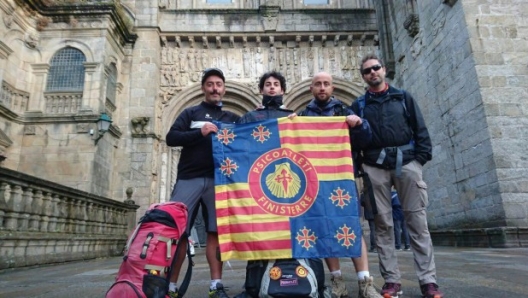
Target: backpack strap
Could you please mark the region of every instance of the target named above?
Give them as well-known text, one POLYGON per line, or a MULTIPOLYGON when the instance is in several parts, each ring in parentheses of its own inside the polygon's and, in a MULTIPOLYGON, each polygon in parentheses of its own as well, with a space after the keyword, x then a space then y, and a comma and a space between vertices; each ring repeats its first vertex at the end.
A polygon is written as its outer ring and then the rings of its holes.
MULTIPOLYGON (((360 118, 364 118, 364 110, 366 103, 366 98, 365 93, 357 98, 358 106, 359 110, 359 114, 360 118)), ((401 103, 405 113, 405 115, 409 120, 410 116, 406 106, 407 94, 403 89, 401 95, 403 96, 403 100, 400 101, 400 104, 401 103)), ((390 95, 388 96, 393 96, 394 94, 390 95)))
POLYGON ((187 247, 186 252, 188 260, 188 264, 185 276, 178 290, 178 297, 183 297, 187 290, 190 283, 192 272, 193 261, 191 256, 187 232, 183 232, 181 236, 174 254, 172 262, 168 273, 166 277, 167 283, 169 285, 173 270, 177 260, 177 257, 183 248, 182 243, 187 243, 187 247))
POLYGON ((333 106, 334 112, 333 116, 348 116, 347 112, 348 106, 344 103, 340 101, 338 102, 340 103, 333 106))

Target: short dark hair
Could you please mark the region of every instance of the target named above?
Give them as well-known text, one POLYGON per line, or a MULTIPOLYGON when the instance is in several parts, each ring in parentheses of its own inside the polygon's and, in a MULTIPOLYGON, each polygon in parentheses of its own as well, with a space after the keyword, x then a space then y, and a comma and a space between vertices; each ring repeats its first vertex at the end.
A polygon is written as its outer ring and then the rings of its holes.
POLYGON ((270 71, 265 73, 260 77, 259 82, 259 90, 262 91, 264 87, 265 81, 270 77, 272 77, 278 80, 279 80, 281 87, 282 91, 285 92, 286 92, 286 80, 284 76, 279 72, 275 71, 270 71))
POLYGON ((371 60, 378 60, 381 65, 384 66, 384 64, 381 58, 379 58, 376 54, 372 53, 370 53, 368 54, 362 58, 360 68, 360 72, 362 75, 363 69, 363 65, 366 61, 371 60))

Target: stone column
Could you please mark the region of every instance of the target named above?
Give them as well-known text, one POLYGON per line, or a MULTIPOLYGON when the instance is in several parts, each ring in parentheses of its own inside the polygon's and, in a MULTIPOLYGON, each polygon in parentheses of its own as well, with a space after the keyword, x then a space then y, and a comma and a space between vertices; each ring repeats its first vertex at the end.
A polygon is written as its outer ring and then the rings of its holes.
POLYGON ((34 111, 42 112, 43 113, 46 109, 46 100, 44 96, 45 89, 47 81, 47 77, 50 65, 46 63, 37 63, 35 64, 31 64, 33 71, 35 79, 34 83, 32 84, 32 88, 28 105, 28 107, 34 107, 34 111))
POLYGON ((9 46, 4 43, 5 42, 0 41, 0 82, 3 82, 4 72, 7 68, 7 59, 9 56, 13 51, 9 46))

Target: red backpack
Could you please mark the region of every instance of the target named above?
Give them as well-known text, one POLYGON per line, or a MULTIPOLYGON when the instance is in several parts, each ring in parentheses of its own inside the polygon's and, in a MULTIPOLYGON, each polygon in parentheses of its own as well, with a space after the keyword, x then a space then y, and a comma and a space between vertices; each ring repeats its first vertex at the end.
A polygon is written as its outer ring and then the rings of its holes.
POLYGON ((168 290, 172 271, 179 256, 187 251, 189 264, 183 281, 178 291, 178 297, 183 297, 190 282, 192 261, 189 251, 189 243, 186 228, 188 215, 187 208, 183 203, 177 202, 166 202, 151 205, 139 222, 132 234, 129 238, 125 247, 123 261, 117 274, 115 282, 106 293, 106 298, 125 298, 129 297, 146 298, 163 298, 168 297, 168 290))

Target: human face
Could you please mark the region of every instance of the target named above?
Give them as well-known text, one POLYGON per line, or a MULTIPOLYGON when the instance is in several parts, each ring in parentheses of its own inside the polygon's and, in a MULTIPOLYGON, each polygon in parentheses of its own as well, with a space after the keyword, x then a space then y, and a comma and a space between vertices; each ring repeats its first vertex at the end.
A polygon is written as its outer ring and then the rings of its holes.
POLYGON ((279 80, 271 76, 264 81, 263 89, 259 92, 263 95, 272 96, 283 95, 285 91, 283 91, 279 80))
POLYGON ((220 104, 225 93, 225 85, 223 81, 220 77, 214 75, 210 75, 206 80, 202 86, 202 90, 205 95, 205 101, 211 104, 215 104, 216 105, 220 104))
POLYGON ((323 102, 329 100, 332 95, 334 89, 332 77, 329 73, 319 73, 314 76, 310 89, 315 99, 323 102))
POLYGON ((371 68, 382 64, 376 59, 370 59, 363 63, 362 68, 363 70, 370 69, 370 72, 366 74, 362 74, 363 79, 373 90, 384 88, 385 86, 384 82, 385 82, 386 71, 385 67, 382 67, 377 71, 371 68))

